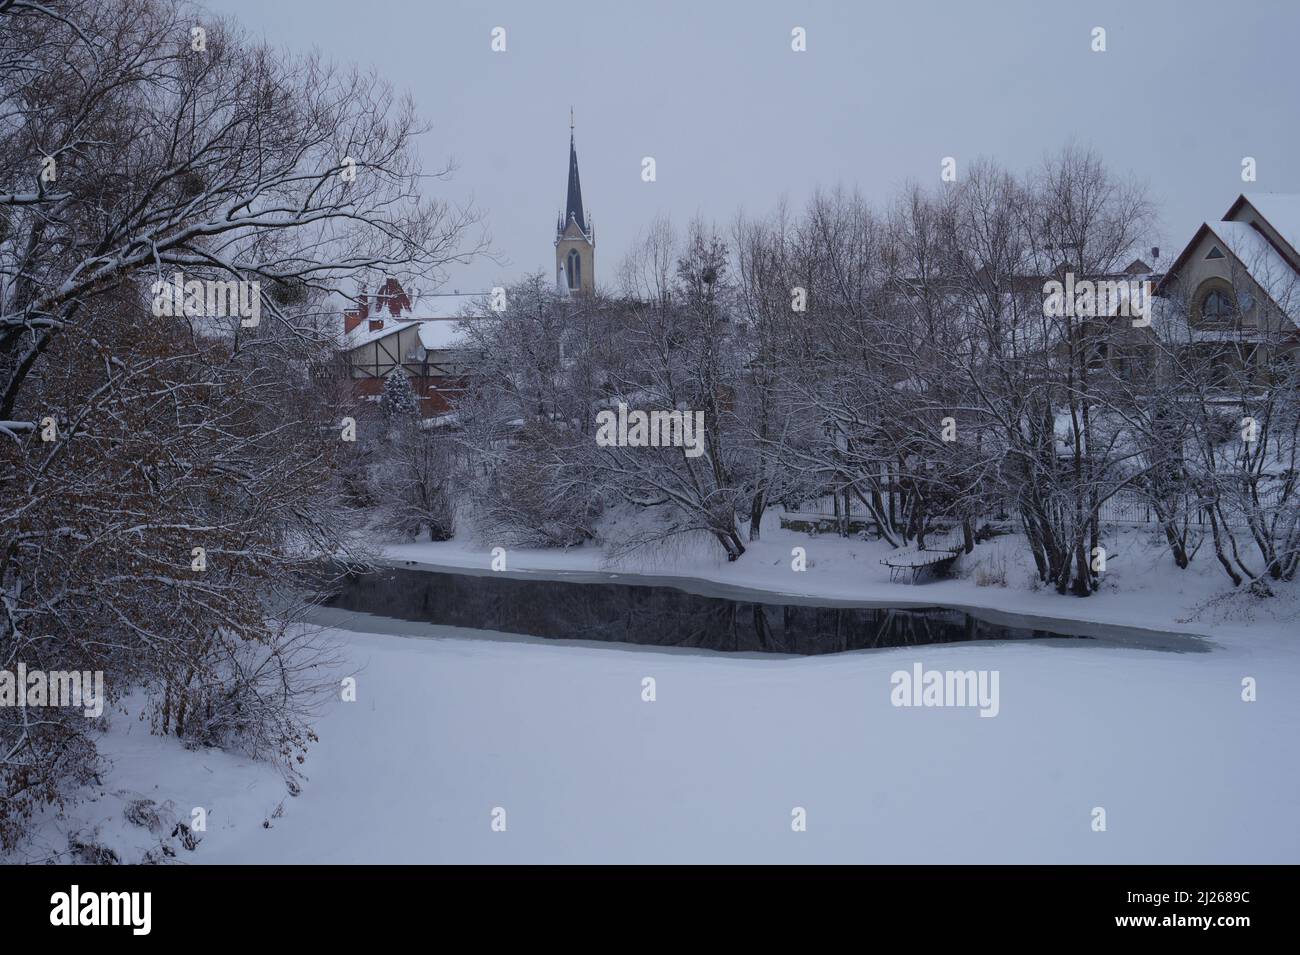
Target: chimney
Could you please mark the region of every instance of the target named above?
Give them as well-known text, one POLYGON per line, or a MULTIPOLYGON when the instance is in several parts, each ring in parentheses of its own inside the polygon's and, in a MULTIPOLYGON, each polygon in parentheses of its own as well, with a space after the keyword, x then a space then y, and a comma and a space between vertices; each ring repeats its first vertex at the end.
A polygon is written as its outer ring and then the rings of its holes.
POLYGON ((369 305, 366 291, 362 288, 359 293, 357 308, 344 311, 344 326, 345 336, 367 319, 369 314, 369 305))
POLYGON ((376 311, 381 312, 386 308, 394 318, 399 318, 402 311, 411 309, 411 302, 408 296, 396 278, 389 277, 378 291, 375 304, 376 311))

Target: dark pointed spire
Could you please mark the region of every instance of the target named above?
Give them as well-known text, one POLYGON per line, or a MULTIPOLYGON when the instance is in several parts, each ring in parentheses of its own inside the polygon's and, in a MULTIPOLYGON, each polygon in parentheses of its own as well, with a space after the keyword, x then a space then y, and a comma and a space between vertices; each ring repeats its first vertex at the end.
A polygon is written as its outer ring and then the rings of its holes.
POLYGON ((586 235, 587 228, 582 199, 573 128, 573 116, 571 108, 571 131, 570 154, 567 197, 564 221, 565 227, 571 219, 576 221, 579 227, 586 235))

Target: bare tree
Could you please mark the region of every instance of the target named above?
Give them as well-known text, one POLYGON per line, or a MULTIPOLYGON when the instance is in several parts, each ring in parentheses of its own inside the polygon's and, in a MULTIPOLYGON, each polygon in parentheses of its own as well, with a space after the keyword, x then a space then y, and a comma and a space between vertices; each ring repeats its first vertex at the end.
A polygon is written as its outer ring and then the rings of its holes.
POLYGON ((662 521, 642 525, 618 543, 623 551, 690 532, 705 532, 718 542, 729 560, 735 560, 746 550, 737 517, 751 496, 744 482, 743 450, 735 421, 739 356, 733 342, 732 294, 728 248, 719 233, 694 222, 681 248, 668 224, 660 221, 649 232, 624 272, 628 295, 622 329, 628 359, 610 376, 612 387, 606 406, 621 402, 631 409, 698 416, 704 427, 693 452, 680 443, 656 447, 618 445, 592 446, 595 472, 625 504, 662 514, 662 521), (676 262, 672 274, 666 270, 667 262, 676 262))
POLYGON ((1164 510, 1187 520, 1189 511, 1205 519, 1215 559, 1235 586, 1245 583, 1259 595, 1272 593, 1267 580, 1292 580, 1300 563, 1300 464, 1297 457, 1300 434, 1300 403, 1297 399, 1298 378, 1291 337, 1300 287, 1287 268, 1279 267, 1272 249, 1261 238, 1250 247, 1236 247, 1227 279, 1211 286, 1208 294, 1176 275, 1165 293, 1156 322, 1151 380, 1167 395, 1158 433, 1153 433, 1177 468, 1175 489, 1183 498, 1164 510))
MULTIPOLYGON (((414 109, 377 78, 251 44, 229 23, 205 19, 172 0, 70 0, 50 5, 0 1, 0 390, 0 666, 103 670, 111 696, 147 688, 155 730, 280 758, 287 769, 312 737, 308 720, 329 659, 297 619, 325 558, 356 559, 341 513, 336 464, 347 449, 321 315, 338 309, 329 294, 370 267, 429 276, 478 247, 464 241, 475 214, 421 196, 427 178, 412 159, 414 109), (155 299, 179 272, 185 283, 236 283, 249 314, 208 309, 205 295, 181 314, 159 315, 155 299)), ((5 709, 0 716, 0 842, 13 843, 25 816, 93 769, 94 738, 82 716, 61 709, 5 709)))

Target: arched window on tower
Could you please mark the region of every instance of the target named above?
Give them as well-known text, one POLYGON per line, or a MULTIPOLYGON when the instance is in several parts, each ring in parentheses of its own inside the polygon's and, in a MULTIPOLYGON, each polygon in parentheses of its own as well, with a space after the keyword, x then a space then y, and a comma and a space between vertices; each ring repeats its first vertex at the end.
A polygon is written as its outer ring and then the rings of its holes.
POLYGON ((570 290, 578 290, 581 284, 581 257, 577 249, 571 249, 568 253, 566 263, 566 274, 568 286, 570 290))

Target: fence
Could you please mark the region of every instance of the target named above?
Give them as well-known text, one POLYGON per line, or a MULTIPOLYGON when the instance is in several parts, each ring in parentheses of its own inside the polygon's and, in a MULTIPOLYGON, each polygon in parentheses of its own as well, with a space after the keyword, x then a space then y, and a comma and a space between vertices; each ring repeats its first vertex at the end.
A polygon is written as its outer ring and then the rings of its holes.
MULTIPOLYGON (((829 494, 821 497, 802 502, 791 511, 807 514, 821 516, 839 516, 845 514, 845 503, 843 495, 829 494)), ((848 505, 847 517, 853 518, 870 519, 872 515, 866 506, 855 497, 851 496, 848 505)))
MULTIPOLYGON (((1149 499, 1138 493, 1125 491, 1115 494, 1102 503, 1100 510, 1101 523, 1141 525, 1158 524, 1159 518, 1149 499)), ((1179 524, 1185 521, 1192 526, 1205 527, 1211 524, 1210 511, 1200 504, 1200 499, 1192 495, 1184 495, 1177 503, 1177 515, 1179 524)), ((1259 506, 1265 509, 1276 507, 1281 498, 1282 488, 1276 487, 1259 492, 1259 506)), ((1221 521, 1231 527, 1242 527, 1248 525, 1245 515, 1233 513, 1232 508, 1221 508, 1221 521)))
MULTIPOLYGON (((1140 493, 1122 490, 1108 498, 1102 503, 1099 516, 1102 523, 1140 526, 1159 525, 1159 518, 1149 499, 1140 493)), ((844 516, 844 501, 842 496, 827 495, 800 504, 796 509, 798 513, 827 517, 844 516)), ((1185 519, 1190 526, 1208 527, 1211 522, 1209 512, 1194 495, 1184 495, 1177 505, 1179 524, 1185 519)), ((1259 493, 1260 506, 1265 509, 1278 506, 1283 488, 1274 486, 1259 493)), ((847 517, 851 520, 871 520, 870 512, 863 503, 855 498, 849 501, 847 517)), ((1231 527, 1244 527, 1247 523, 1245 516, 1224 508, 1222 521, 1231 527)), ((997 509, 1006 514, 1016 514, 1015 502, 1007 502, 997 509)))

